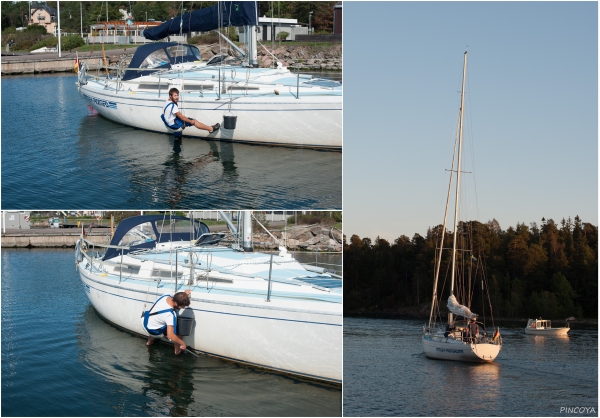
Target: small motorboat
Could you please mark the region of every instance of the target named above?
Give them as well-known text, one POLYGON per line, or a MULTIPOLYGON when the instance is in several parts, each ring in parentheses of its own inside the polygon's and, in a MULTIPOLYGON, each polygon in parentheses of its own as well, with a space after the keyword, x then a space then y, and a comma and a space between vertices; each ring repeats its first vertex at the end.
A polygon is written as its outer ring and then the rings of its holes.
POLYGON ((574 317, 570 317, 566 319, 567 322, 565 327, 557 328, 552 328, 550 320, 536 319, 529 319, 526 327, 524 330, 525 334, 536 335, 566 335, 570 329, 569 322, 575 319, 574 317))

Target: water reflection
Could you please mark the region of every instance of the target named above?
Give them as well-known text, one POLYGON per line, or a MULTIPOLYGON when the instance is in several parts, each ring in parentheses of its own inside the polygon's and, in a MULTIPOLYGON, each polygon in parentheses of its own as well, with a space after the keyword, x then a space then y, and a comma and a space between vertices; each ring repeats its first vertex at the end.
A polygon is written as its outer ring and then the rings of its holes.
POLYGON ((341 153, 337 152, 287 148, 206 140, 185 137, 178 142, 171 136, 131 128, 114 123, 96 115, 85 115, 80 125, 75 166, 86 166, 93 182, 100 185, 104 193, 110 190, 110 198, 128 202, 119 206, 124 208, 132 206, 181 208, 201 205, 206 209, 227 207, 262 208, 267 207, 291 209, 341 208, 341 153))
POLYGON ((111 389, 111 398, 106 400, 118 415, 181 416, 232 415, 243 416, 341 416, 341 389, 299 380, 286 376, 205 356, 195 357, 189 354, 174 355, 172 345, 162 342, 149 347, 145 346, 144 339, 118 329, 102 320, 90 304, 78 322, 76 331, 80 362, 95 374, 116 385, 119 389, 111 389))
POLYGON ((569 338, 554 338, 524 335, 522 328, 502 327, 503 348, 495 362, 481 364, 427 359, 423 352, 421 337, 422 320, 396 320, 344 318, 344 416, 558 416, 561 408, 570 399, 576 399, 579 405, 592 406, 598 404, 598 356, 597 329, 592 327, 581 330, 571 329, 569 338))

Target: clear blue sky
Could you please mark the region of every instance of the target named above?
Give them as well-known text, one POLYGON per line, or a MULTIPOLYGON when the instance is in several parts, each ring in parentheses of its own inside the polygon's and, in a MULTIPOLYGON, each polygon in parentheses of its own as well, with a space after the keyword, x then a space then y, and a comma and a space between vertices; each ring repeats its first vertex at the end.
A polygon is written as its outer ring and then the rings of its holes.
MULTIPOLYGON (((540 222, 542 217, 559 220, 578 215, 583 221, 598 225, 598 8, 597 2, 344 2, 344 107, 343 196, 344 232, 348 238, 353 234, 374 239, 378 236, 391 241, 402 235, 426 234, 427 228, 442 223, 448 177, 445 170, 450 168, 459 108, 463 53, 468 44, 467 111, 463 170, 473 170, 477 189, 478 212, 472 207, 467 217, 484 222, 495 218, 504 230, 519 223, 540 222)), ((473 175, 465 179, 473 184, 473 175)))

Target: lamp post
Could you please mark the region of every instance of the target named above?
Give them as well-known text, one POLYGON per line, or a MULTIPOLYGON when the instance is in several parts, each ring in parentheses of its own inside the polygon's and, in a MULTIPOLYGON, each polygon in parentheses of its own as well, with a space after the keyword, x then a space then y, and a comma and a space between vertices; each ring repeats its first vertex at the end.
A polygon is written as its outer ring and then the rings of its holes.
MULTIPOLYGON (((70 46, 70 53, 72 53, 72 30, 69 34, 70 46)), ((71 12, 69 9, 69 18, 70 20, 69 25, 71 28, 71 12)))
POLYGON ((313 12, 311 10, 309 13, 309 36, 311 33, 311 20, 313 12))

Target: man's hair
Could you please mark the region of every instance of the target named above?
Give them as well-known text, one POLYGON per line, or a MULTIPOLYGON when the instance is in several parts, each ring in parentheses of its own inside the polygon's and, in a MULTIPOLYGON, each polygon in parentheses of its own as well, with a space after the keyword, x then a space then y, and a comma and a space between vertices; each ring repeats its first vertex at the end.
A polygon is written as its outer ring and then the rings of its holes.
POLYGON ((176 302, 179 307, 186 307, 190 305, 190 301, 188 295, 184 292, 177 292, 173 297, 173 301, 176 302))
POLYGON ((173 93, 178 93, 179 95, 179 90, 176 88, 174 87, 170 89, 169 92, 169 96, 172 96, 173 93))

